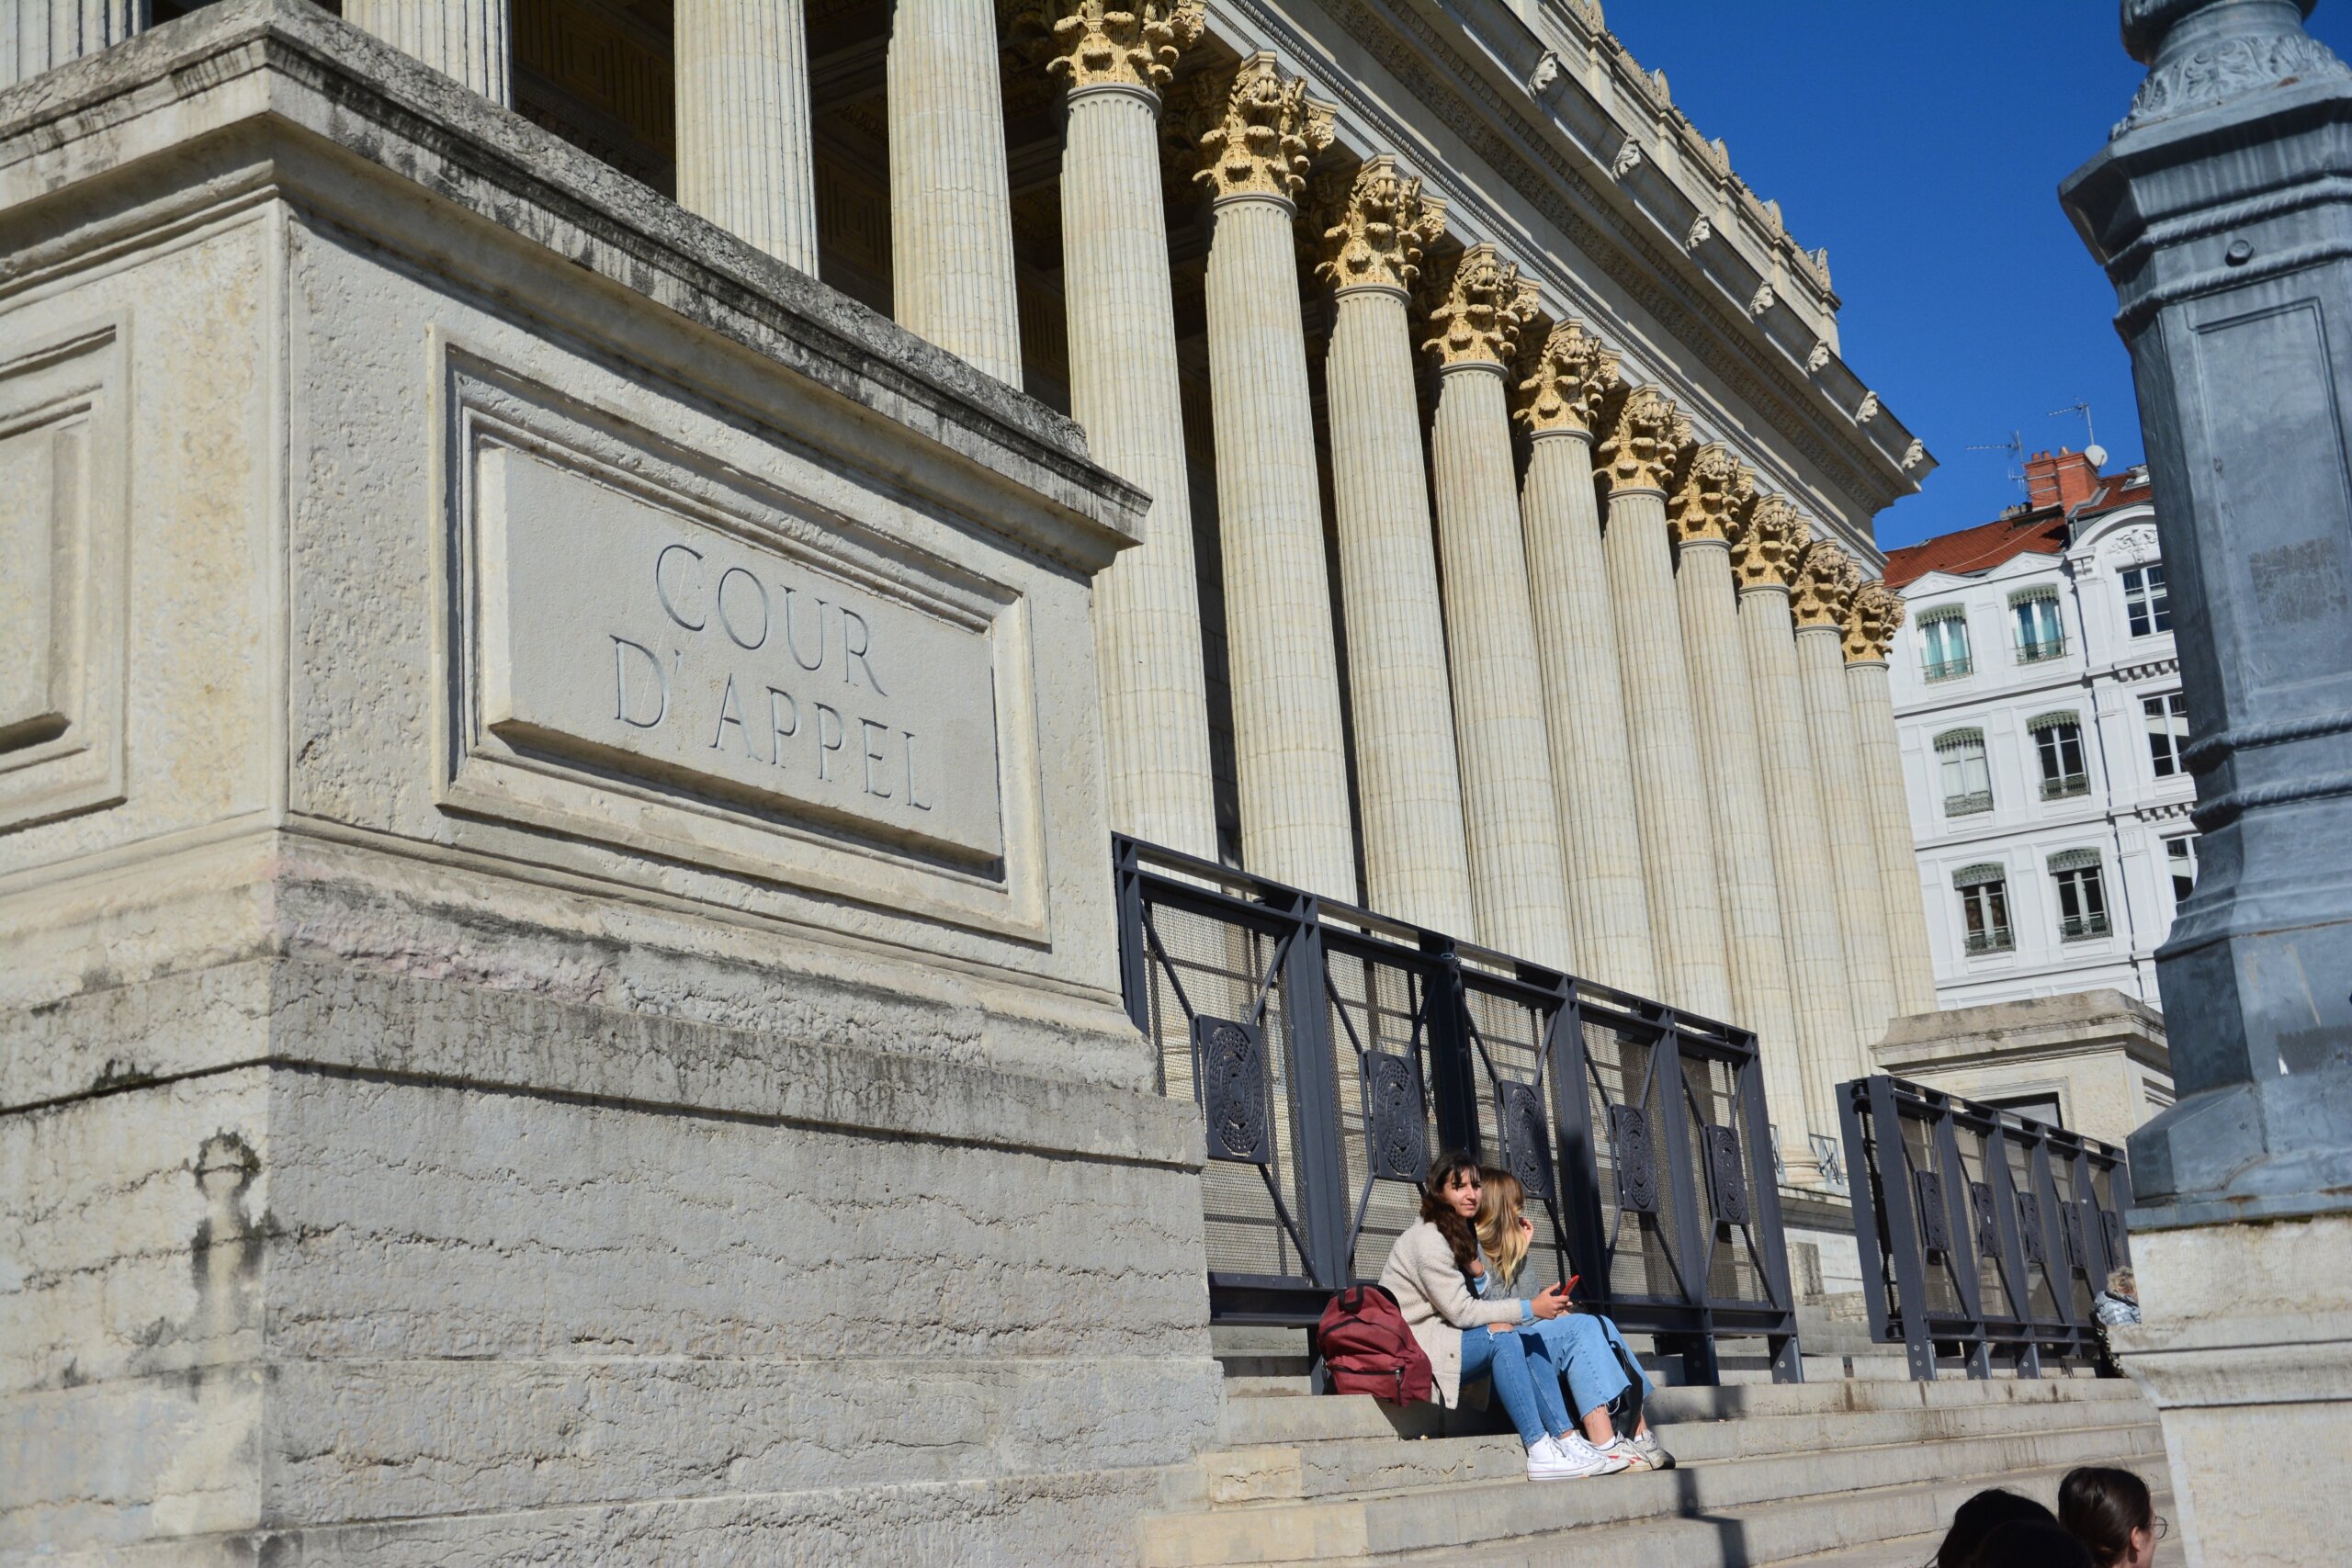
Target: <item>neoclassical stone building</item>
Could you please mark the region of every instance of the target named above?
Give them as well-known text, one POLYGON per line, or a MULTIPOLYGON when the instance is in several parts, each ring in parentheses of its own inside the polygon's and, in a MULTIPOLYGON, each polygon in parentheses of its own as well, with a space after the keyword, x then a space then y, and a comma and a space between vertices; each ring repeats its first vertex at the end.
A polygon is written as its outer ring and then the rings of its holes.
MULTIPOLYGON (((1079 422, 1092 457, 1151 497, 1143 539, 1099 583, 1096 626, 1114 828, 1757 1030, 1770 1057, 1783 1156, 1803 1176, 1835 1080, 1859 1071, 1889 1018, 1935 1005, 1884 674, 1900 604, 1874 581, 1873 514, 1920 480, 1932 459, 1842 358, 1826 253, 1809 252, 1607 29, 1597 0, 1489 0, 1445 12, 1403 0, 1107 4, 1098 0, 344 0, 346 18, 1079 422)), ((38 0, 17 8, 0 80, 20 79, 191 6, 138 0, 38 0)))

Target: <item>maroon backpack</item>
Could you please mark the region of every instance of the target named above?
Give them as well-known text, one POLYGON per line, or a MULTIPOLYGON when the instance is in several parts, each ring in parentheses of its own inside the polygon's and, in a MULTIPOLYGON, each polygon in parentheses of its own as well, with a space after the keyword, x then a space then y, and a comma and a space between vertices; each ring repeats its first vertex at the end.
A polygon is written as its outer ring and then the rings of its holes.
POLYGON ((1431 1396, 1434 1371, 1405 1322, 1394 1295, 1379 1285, 1356 1285, 1336 1295, 1327 1306, 1311 1338, 1311 1348, 1324 1359, 1332 1393, 1366 1393, 1399 1404, 1427 1400, 1431 1396))

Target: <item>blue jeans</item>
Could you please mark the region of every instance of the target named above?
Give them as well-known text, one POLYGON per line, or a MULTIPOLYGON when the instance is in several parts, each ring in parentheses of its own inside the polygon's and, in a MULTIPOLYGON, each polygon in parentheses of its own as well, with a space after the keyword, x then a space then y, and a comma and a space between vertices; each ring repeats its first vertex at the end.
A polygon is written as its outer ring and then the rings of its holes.
POLYGON ((1653 1391, 1649 1380, 1629 1350, 1622 1365, 1616 1352, 1626 1349, 1613 1320, 1595 1314, 1575 1311, 1523 1327, 1522 1336, 1541 1342, 1547 1360, 1566 1379, 1574 1410, 1579 1417, 1613 1402, 1631 1386, 1623 1366, 1629 1363, 1641 1377, 1642 1393, 1645 1400, 1653 1391))
POLYGON ((1560 1374, 1540 1337, 1507 1327, 1498 1334, 1478 1325, 1463 1331, 1461 1375, 1464 1384, 1486 1374, 1526 1447, 1532 1448, 1544 1438, 1572 1429, 1560 1393, 1560 1374))

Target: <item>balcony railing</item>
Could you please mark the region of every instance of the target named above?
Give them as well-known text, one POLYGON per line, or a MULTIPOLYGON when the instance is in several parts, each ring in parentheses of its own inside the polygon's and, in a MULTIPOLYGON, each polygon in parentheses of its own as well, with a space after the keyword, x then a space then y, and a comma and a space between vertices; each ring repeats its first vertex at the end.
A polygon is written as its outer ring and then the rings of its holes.
POLYGON ((2056 778, 2044 778, 2041 784, 2041 797, 2045 800, 2053 800, 2086 795, 2088 791, 2087 773, 2071 773, 2056 778))
POLYGON ((1972 931, 1965 935, 1965 949, 1969 955, 2010 951, 2014 948, 2010 928, 2004 926, 1982 931, 1972 931))
POLYGON ((2062 942, 2082 941, 2109 935, 2110 928, 2108 918, 2104 913, 2062 918, 2059 928, 2062 942))
POLYGON ((1930 682, 1951 679, 1967 675, 1973 672, 1973 660, 1969 655, 1963 654, 1955 658, 1927 662, 1924 666, 1924 678, 1930 682))
POLYGON ((2016 649, 2018 663, 2024 664, 2041 662, 2063 657, 2066 650, 2065 638, 2062 637, 2041 641, 2018 642, 2016 649))
POLYGON ((1991 811, 1994 805, 1993 794, 1988 790, 1945 797, 1944 807, 1947 817, 1957 817, 1991 811))

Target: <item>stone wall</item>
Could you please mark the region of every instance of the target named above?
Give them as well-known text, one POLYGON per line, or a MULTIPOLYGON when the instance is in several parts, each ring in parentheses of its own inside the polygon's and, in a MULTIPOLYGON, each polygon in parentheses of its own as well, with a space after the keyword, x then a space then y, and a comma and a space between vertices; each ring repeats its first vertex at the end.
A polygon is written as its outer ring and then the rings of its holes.
POLYGON ((56 716, 0 745, 0 1551, 129 1562, 1110 1562, 1128 1557, 1128 1520, 1213 1422, 1194 1109, 1151 1093, 1151 1064, 1117 1006, 1088 586, 1139 515, 1136 493, 1089 463, 1069 424, 307 6, 241 0, 0 96, 0 391, 30 484, 0 500, 9 534, 51 547, 56 716), (752 613, 796 586, 831 607, 816 668, 752 613), (621 641, 648 648, 663 708, 711 730, 646 738, 621 641), (910 731, 953 733, 929 773, 910 731))

